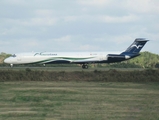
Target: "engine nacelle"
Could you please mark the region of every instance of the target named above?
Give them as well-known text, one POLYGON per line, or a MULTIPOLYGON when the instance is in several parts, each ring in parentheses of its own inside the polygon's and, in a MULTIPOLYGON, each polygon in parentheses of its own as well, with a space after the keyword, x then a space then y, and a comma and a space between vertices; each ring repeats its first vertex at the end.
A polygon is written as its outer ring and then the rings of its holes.
POLYGON ((128 59, 132 58, 131 57, 127 55, 115 54, 108 54, 107 57, 109 62, 118 62, 128 59))

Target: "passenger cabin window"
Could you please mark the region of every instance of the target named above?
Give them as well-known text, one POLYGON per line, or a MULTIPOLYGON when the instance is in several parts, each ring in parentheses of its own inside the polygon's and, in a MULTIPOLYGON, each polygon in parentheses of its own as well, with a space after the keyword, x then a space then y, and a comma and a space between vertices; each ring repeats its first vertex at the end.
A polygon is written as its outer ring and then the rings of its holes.
POLYGON ((14 55, 13 53, 12 57, 16 57, 15 53, 14 55))

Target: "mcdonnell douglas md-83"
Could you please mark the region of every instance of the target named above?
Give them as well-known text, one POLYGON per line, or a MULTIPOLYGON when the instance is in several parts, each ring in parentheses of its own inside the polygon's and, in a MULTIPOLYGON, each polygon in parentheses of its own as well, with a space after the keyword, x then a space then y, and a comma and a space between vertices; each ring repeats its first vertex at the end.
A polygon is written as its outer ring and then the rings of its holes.
POLYGON ((119 62, 130 59, 136 57, 140 55, 140 53, 139 53, 144 46, 148 40, 141 38, 137 38, 126 50, 118 54, 116 53, 117 54, 102 52, 39 52, 23 53, 15 54, 4 60, 4 62, 10 64, 11 66, 11 67, 15 64, 33 64, 37 63, 42 64, 54 64, 60 63, 65 64, 81 64, 83 69, 87 69, 88 68, 88 64, 93 63, 110 63, 119 62))

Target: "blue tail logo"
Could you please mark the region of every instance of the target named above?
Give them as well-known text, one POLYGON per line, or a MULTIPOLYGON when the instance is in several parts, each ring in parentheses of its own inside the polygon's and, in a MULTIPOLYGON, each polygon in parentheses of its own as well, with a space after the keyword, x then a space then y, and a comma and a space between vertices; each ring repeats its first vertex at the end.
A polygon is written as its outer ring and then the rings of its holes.
POLYGON ((135 45, 132 45, 131 48, 134 47, 136 47, 138 49, 143 47, 143 45, 137 45, 139 46, 135 45))
POLYGON ((135 41, 122 53, 120 53, 125 55, 128 54, 138 54, 144 46, 149 40, 147 40, 142 38, 139 38, 135 39, 135 41))

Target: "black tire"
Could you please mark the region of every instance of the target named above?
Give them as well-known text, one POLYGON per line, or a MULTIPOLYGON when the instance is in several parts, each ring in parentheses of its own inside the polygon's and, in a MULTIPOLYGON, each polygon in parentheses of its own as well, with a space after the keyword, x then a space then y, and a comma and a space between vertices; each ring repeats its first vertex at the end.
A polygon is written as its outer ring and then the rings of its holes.
POLYGON ((88 65, 84 64, 82 66, 83 69, 88 69, 88 65))

